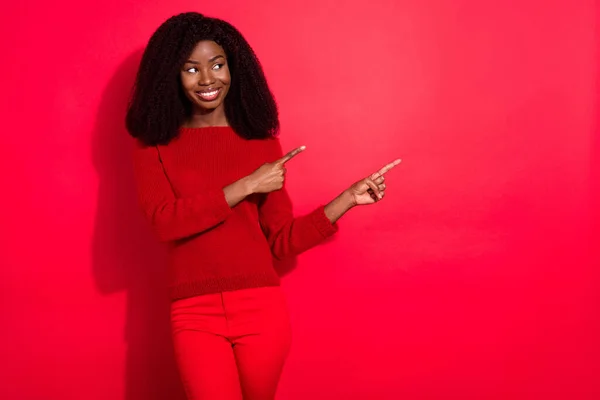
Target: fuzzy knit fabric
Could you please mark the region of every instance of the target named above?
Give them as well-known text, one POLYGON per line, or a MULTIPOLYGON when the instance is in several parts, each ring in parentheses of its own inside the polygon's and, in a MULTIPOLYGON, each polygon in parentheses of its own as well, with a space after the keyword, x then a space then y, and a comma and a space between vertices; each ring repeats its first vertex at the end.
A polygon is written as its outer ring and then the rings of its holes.
POLYGON ((336 232, 338 227, 325 216, 324 206, 320 206, 310 213, 294 218, 291 202, 285 188, 268 194, 253 194, 230 209, 223 191, 224 187, 250 174, 263 164, 281 158, 283 153, 278 139, 247 140, 239 136, 229 127, 208 127, 204 128, 181 128, 179 135, 167 145, 149 146, 136 142, 133 153, 134 166, 139 200, 143 211, 159 239, 169 245, 169 287, 172 300, 208 294, 248 288, 279 285, 279 278, 273 267, 273 257, 280 259, 300 253, 318 244, 336 232))

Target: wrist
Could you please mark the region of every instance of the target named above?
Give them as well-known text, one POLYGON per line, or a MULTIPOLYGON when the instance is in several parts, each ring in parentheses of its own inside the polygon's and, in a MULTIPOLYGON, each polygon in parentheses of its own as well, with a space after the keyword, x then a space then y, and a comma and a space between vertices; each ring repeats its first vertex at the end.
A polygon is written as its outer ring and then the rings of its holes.
POLYGON ((355 197, 354 197, 349 189, 348 189, 341 193, 340 198, 341 200, 348 210, 358 205, 357 204, 355 197))
POLYGON ((246 196, 248 196, 255 193, 256 186, 254 182, 250 177, 251 176, 246 176, 239 181, 241 185, 243 191, 246 196))
POLYGON ((356 204, 350 191, 344 191, 331 202, 324 207, 325 214, 332 224, 334 223, 353 207, 356 205, 356 204))

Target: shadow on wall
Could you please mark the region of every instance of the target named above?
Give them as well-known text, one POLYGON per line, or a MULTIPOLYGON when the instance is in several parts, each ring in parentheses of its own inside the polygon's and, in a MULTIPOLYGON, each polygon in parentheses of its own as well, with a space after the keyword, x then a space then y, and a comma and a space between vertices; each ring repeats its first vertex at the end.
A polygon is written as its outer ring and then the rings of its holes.
POLYGON ((93 243, 93 271, 98 290, 104 295, 109 295, 122 291, 126 291, 126 321, 124 338, 127 344, 126 367, 126 400, 184 400, 185 396, 179 380, 172 350, 169 326, 169 304, 166 285, 166 260, 164 248, 152 235, 147 222, 143 218, 137 202, 131 160, 132 140, 127 133, 124 124, 127 103, 143 50, 139 50, 128 57, 118 68, 108 84, 102 96, 92 140, 92 156, 99 180, 97 210, 93 243))
MULTIPOLYGON (((593 252, 592 257, 592 269, 594 274, 598 274, 596 266, 600 264, 600 46, 600 0, 597 0, 595 9, 596 21, 596 27, 595 36, 596 42, 595 49, 596 79, 595 102, 594 128, 592 132, 591 145, 590 168, 591 172, 590 177, 591 188, 590 189, 590 195, 591 214, 592 234, 590 246, 593 252)), ((596 286, 593 290, 598 293, 596 286)), ((600 305, 600 302, 595 303, 600 305)))
MULTIPOLYGON (((169 304, 166 280, 167 279, 165 247, 155 239, 141 213, 137 201, 131 162, 132 140, 127 133, 124 124, 127 103, 143 50, 139 50, 128 57, 118 68, 103 93, 92 138, 92 157, 99 179, 98 201, 92 252, 93 272, 98 290, 104 295, 110 295, 122 291, 126 291, 126 322, 124 338, 127 344, 126 389, 125 400, 184 400, 185 396, 179 379, 172 349, 169 325, 169 304)), ((275 266, 280 275, 285 275, 295 269, 296 259, 281 262, 276 261, 275 266)))

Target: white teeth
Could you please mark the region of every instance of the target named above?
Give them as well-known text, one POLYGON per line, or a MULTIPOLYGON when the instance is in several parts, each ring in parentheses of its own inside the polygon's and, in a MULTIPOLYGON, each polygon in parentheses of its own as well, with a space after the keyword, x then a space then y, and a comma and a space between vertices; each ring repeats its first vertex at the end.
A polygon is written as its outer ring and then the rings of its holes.
POLYGON ((199 92, 199 96, 200 95, 204 97, 211 97, 217 94, 218 92, 218 90, 214 90, 216 91, 208 92, 199 92))

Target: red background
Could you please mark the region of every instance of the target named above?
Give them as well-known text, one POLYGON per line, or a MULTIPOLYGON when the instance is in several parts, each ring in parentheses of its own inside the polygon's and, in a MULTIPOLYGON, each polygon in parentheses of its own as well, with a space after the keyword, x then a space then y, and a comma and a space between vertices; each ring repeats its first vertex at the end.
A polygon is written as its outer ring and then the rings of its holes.
POLYGON ((280 399, 506 399, 583 400, 600 398, 598 281, 599 157, 599 3, 581 0, 498 2, 474 0, 440 1, 394 0, 277 2, 226 1, 222 2, 163 1, 43 2, 37 0, 4 4, 0 24, 2 47, 2 138, 0 216, 0 324, 0 399, 110 399, 137 400, 182 399, 170 352, 163 268, 164 255, 141 218, 135 202, 123 117, 127 97, 143 46, 160 23, 173 14, 192 9, 229 20, 243 32, 260 56, 281 109, 283 143, 288 149, 304 143, 309 149, 289 165, 289 185, 298 213, 307 212, 390 159, 401 156, 403 163, 389 175, 387 199, 376 206, 360 208, 345 216, 335 239, 297 258, 296 269, 284 278, 295 329, 294 345, 280 387, 280 399))

